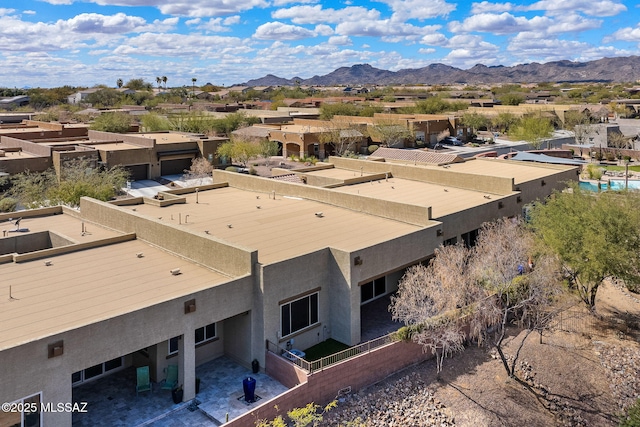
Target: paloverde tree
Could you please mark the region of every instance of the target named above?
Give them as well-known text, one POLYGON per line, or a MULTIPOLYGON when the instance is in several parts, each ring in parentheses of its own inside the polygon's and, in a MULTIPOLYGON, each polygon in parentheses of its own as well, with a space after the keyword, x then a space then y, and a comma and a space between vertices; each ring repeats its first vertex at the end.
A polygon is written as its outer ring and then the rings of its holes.
POLYGON ((248 161, 260 155, 260 147, 256 143, 237 138, 233 138, 232 140, 219 146, 216 153, 218 157, 224 157, 240 163, 244 167, 246 167, 248 161))
POLYGON ((540 149, 544 140, 549 138, 552 134, 554 129, 551 120, 539 114, 522 117, 520 121, 510 133, 514 137, 528 142, 534 149, 540 149))
POLYGON ((318 140, 326 146, 329 145, 333 146, 335 156, 344 156, 355 149, 357 143, 363 139, 363 134, 359 131, 360 127, 347 116, 336 116, 330 120, 324 121, 318 134, 318 140))
POLYGON ((583 301, 591 307, 595 307, 595 299, 599 287, 606 278, 613 277, 623 279, 630 288, 640 283, 640 193, 632 191, 615 192, 611 191, 596 193, 583 190, 577 185, 572 185, 570 191, 554 193, 545 204, 536 204, 531 211, 531 225, 540 243, 555 253, 561 261, 564 273, 583 301))
POLYGON ((400 282, 397 295, 393 297, 390 309, 394 319, 404 322, 407 326, 399 331, 400 337, 409 338, 435 353, 440 371, 445 355, 464 349, 462 343, 465 338, 463 326, 468 325, 469 337, 490 345, 496 349, 509 377, 516 377, 516 364, 519 354, 515 354, 511 360, 502 350, 507 327, 513 321, 526 329, 520 349, 526 339, 532 332, 541 330, 550 318, 548 312, 554 300, 562 291, 554 257, 536 254, 532 234, 516 221, 504 219, 484 225, 473 248, 458 245, 439 247, 435 256, 427 266, 419 265, 410 268, 400 282), (486 333, 489 326, 495 326, 494 335, 486 333), (537 264, 532 268, 534 258, 537 264))
POLYGON ((374 141, 385 147, 403 147, 406 140, 415 140, 415 133, 401 122, 390 118, 386 118, 384 119, 378 119, 366 128, 366 134, 374 141))
POLYGON ((474 112, 465 112, 462 117, 461 121, 463 125, 471 128, 472 134, 476 134, 479 129, 483 127, 487 127, 490 123, 490 120, 485 116, 481 114, 474 112))
POLYGON ((121 166, 105 169, 93 168, 89 160, 75 160, 64 163, 59 178, 52 169, 42 172, 33 173, 28 171, 12 177, 12 186, 9 192, 12 196, 20 201, 22 205, 31 208, 61 204, 74 207, 79 206, 80 198, 86 196, 105 201, 112 199, 125 185, 130 174, 121 166))

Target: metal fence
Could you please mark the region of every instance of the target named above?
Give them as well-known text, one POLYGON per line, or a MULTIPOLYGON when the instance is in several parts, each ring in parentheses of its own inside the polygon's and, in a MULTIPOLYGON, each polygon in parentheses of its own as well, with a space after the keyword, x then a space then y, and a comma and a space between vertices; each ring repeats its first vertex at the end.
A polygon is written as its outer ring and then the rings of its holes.
POLYGON ((274 343, 267 341, 267 350, 273 353, 280 355, 291 362, 310 373, 321 370, 327 367, 356 356, 362 354, 367 353, 386 344, 396 341, 395 332, 357 345, 344 350, 311 362, 305 360, 274 343))
POLYGON ((556 330, 573 333, 596 335, 601 335, 605 333, 596 316, 583 310, 573 308, 557 312, 550 321, 546 329, 556 330))

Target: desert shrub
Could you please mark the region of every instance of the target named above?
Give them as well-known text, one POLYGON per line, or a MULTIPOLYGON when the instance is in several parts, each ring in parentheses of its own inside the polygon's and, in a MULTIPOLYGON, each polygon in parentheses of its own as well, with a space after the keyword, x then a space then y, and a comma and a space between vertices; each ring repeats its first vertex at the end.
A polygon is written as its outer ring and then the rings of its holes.
POLYGON ((224 170, 231 172, 239 172, 239 168, 235 166, 229 166, 224 170))
POLYGON ((257 175, 257 171, 253 166, 253 164, 249 169, 249 174, 252 175, 257 175))
POLYGON ((628 408, 626 414, 621 417, 620 420, 619 427, 640 427, 640 399, 637 399, 635 403, 628 408))
POLYGON ((11 212, 15 211, 18 202, 17 199, 10 197, 5 197, 1 199, 0 200, 0 212, 11 212))
POLYGON ((379 147, 378 145, 370 145, 369 147, 368 145, 368 150, 369 154, 371 154, 380 148, 379 147))

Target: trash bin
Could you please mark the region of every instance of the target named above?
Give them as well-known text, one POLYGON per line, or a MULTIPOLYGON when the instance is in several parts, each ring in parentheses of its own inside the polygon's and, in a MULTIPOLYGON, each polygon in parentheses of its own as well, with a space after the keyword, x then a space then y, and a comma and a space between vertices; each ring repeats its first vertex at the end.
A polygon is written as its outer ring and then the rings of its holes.
POLYGON ((251 402, 255 401, 255 393, 256 381, 253 377, 248 377, 243 380, 243 388, 245 400, 247 402, 251 402))
POLYGON ((252 372, 255 374, 259 372, 259 361, 256 359, 255 358, 252 362, 252 372))

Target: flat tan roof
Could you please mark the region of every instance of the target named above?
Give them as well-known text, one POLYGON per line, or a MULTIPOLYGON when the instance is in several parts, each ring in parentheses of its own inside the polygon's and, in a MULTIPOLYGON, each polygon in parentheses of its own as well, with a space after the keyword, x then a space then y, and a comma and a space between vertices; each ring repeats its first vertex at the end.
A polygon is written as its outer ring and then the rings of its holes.
POLYGON ((565 166, 557 165, 549 166, 516 161, 487 158, 480 158, 473 160, 449 165, 451 171, 486 175, 500 177, 514 178, 514 184, 517 185, 521 183, 544 178, 559 172, 576 168, 573 166, 565 166))
POLYGON ((432 218, 437 218, 485 204, 490 203, 500 196, 491 195, 492 199, 485 199, 486 193, 482 192, 451 187, 445 185, 433 184, 392 177, 387 180, 383 179, 370 182, 345 186, 331 189, 335 191, 372 197, 379 199, 416 205, 421 206, 432 207, 432 218))
POLYGON ((384 242, 419 230, 423 227, 383 218, 313 201, 277 195, 275 200, 270 198, 270 193, 247 191, 229 187, 198 192, 199 204, 194 193, 184 195, 188 203, 161 207, 146 204, 131 206, 124 209, 136 209, 137 213, 158 218, 162 221, 183 227, 197 233, 207 232, 220 239, 244 247, 258 250, 259 263, 268 264, 288 259, 328 247, 333 247, 347 251, 352 251, 384 242), (323 212, 323 218, 316 217, 315 212, 323 212))
POLYGON ((0 264, 0 351, 49 336, 88 325, 183 296, 229 281, 228 277, 137 240, 50 257, 51 265, 47 266, 43 259, 20 263, 0 264), (173 276, 169 271, 179 267, 182 274, 173 276), (14 300, 9 300, 9 286, 14 300), (140 259, 135 255, 141 252, 145 254, 140 259))
POLYGON ((194 142, 194 138, 189 135, 180 134, 176 133, 141 133, 133 135, 136 137, 141 137, 151 139, 155 139, 157 144, 165 144, 183 142, 194 142))
POLYGON ((311 175, 316 176, 320 176, 329 178, 333 178, 343 180, 360 177, 361 176, 370 176, 374 174, 363 172, 362 175, 360 171, 349 170, 340 168, 327 168, 308 172, 304 172, 311 175))
POLYGON ((110 151, 127 150, 145 150, 146 148, 136 145, 124 142, 112 143, 95 143, 87 142, 83 145, 89 146, 97 150, 106 150, 110 151))

